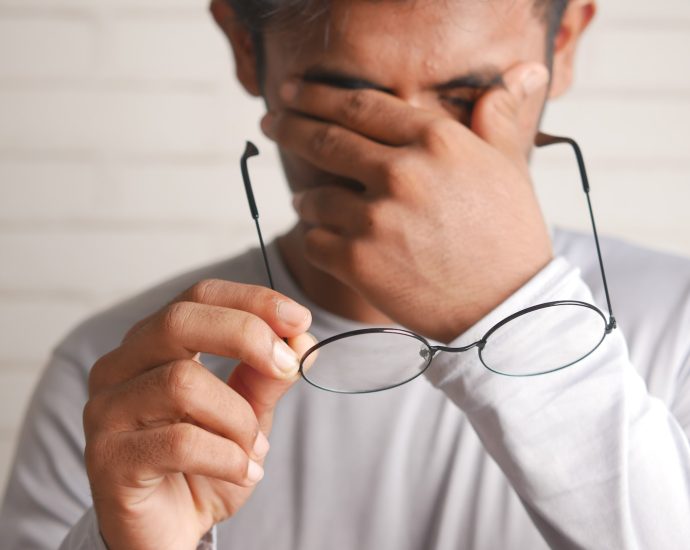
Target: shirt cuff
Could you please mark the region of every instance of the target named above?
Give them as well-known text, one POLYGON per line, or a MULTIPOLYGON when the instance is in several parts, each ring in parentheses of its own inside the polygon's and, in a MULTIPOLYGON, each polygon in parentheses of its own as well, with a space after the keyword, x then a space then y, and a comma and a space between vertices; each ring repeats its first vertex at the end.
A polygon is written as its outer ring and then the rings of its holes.
POLYGON ((84 514, 79 521, 69 532, 60 546, 60 550, 109 550, 103 540, 99 530, 99 526, 95 512, 93 508, 89 508, 84 514))
MULTIPOLYGON (((509 316, 528 307, 547 302, 561 300, 575 300, 593 304, 593 299, 590 290, 581 279, 579 269, 572 266, 561 256, 552 261, 513 295, 451 343, 448 347, 462 347, 481 340, 492 327, 509 316)), ((466 412, 503 400, 505 391, 512 391, 510 380, 520 380, 491 372, 481 361, 477 348, 461 353, 442 352, 437 355, 425 374, 433 385, 447 393, 460 408, 466 412)), ((515 322, 504 328, 499 340, 491 341, 492 345, 510 349, 512 341, 517 349, 525 339, 558 338, 559 334, 535 334, 536 328, 526 316, 523 322, 515 322)), ((550 375, 536 377, 540 379, 550 375)))
POLYGON ((217 532, 216 526, 215 526, 205 534, 200 541, 197 547, 197 550, 216 550, 217 532))
MULTIPOLYGON (((60 550, 109 550, 100 533, 97 517, 93 508, 89 508, 84 514, 77 524, 72 528, 60 546, 60 550)), ((216 550, 217 532, 216 526, 206 533, 198 543, 197 550, 216 550)))

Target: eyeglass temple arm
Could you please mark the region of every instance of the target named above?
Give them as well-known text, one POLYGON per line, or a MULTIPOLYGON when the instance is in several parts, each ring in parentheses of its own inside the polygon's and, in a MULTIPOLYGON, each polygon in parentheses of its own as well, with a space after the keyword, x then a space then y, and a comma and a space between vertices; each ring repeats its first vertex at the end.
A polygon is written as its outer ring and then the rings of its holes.
POLYGON ((613 313, 601 251, 590 195, 590 186, 586 170, 583 156, 579 146, 572 138, 554 136, 539 132, 534 140, 537 147, 542 147, 555 144, 569 144, 573 149, 576 156, 582 184, 586 198, 595 242, 597 253, 607 304, 609 315, 609 321, 607 327, 607 333, 616 328, 617 323, 613 313))
POLYGON ((259 223, 259 215, 250 180, 248 168, 248 159, 254 156, 259 156, 259 149, 251 142, 247 140, 245 150, 241 158, 241 170, 251 215, 255 222, 261 249, 270 287, 273 291, 275 289, 262 234, 259 223))

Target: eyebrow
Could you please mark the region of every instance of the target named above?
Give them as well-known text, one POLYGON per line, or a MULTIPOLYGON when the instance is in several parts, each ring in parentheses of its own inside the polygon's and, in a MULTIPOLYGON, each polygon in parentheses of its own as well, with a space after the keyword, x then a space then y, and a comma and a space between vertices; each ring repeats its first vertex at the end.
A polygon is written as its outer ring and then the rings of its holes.
POLYGON ((302 77, 305 82, 318 83, 350 90, 365 89, 371 89, 394 95, 394 90, 359 77, 353 76, 341 71, 334 70, 317 67, 313 67, 305 71, 302 77))
POLYGON ((479 71, 460 76, 452 79, 444 83, 434 86, 435 91, 447 91, 460 88, 469 88, 482 90, 496 86, 503 85, 503 79, 501 74, 497 71, 479 71))
MULTIPOLYGON (((394 90, 363 78, 351 75, 343 71, 317 67, 312 67, 303 73, 302 78, 307 82, 323 84, 349 90, 366 89, 371 89, 394 95, 394 90)), ((487 68, 462 75, 440 84, 434 85, 433 89, 440 92, 463 88, 482 90, 503 84, 502 76, 498 70, 491 68, 487 68)))

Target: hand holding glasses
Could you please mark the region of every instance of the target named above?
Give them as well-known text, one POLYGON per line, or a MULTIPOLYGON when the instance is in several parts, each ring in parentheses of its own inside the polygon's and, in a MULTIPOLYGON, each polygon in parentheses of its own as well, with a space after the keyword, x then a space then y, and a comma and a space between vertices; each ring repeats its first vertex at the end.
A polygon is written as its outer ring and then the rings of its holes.
MULTIPOLYGON (((573 139, 538 133, 535 144, 539 147, 562 143, 572 146, 576 156, 580 175, 588 207, 608 309, 608 317, 593 304, 575 300, 561 300, 537 304, 510 315, 493 326, 477 341, 462 347, 434 345, 421 335, 401 328, 370 328, 338 334, 321 341, 308 350, 301 359, 300 372, 304 379, 315 387, 331 392, 351 394, 378 392, 400 386, 419 376, 428 368, 436 354, 440 352, 460 353, 476 348, 483 366, 497 374, 515 377, 535 376, 561 370, 580 361, 595 351, 617 324, 612 310, 601 252, 589 192, 589 184, 581 150, 573 139), (528 341, 512 342, 509 348, 501 344, 501 340, 516 324, 530 322, 535 338, 528 341), (559 338, 551 340, 540 337, 554 332, 560 334, 559 338), (344 368, 343 357, 348 357, 344 368)), ((248 159, 259 154, 258 149, 249 141, 241 160, 241 169, 250 210, 256 226, 270 287, 274 288, 272 276, 258 219, 259 215, 252 189, 247 166, 248 159)))

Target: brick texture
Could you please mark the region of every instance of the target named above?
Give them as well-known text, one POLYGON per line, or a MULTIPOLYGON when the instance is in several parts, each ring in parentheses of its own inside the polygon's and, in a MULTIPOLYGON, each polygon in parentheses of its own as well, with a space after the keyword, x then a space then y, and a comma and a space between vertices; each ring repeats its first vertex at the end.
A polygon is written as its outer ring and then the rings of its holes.
MULTIPOLYGON (((79 320, 89 312, 177 272, 236 252, 254 243, 254 232, 242 195, 237 159, 246 137, 256 141, 264 153, 255 165, 254 176, 266 234, 275 235, 293 219, 276 154, 257 129, 262 103, 248 98, 234 81, 229 49, 209 18, 206 0, 0 0, 0 323, 0 491, 4 481, 25 402, 52 346, 79 320)), ((588 162, 597 214, 602 231, 690 255, 690 147, 690 3, 686 0, 609 0, 601 3, 600 18, 583 42, 574 92, 548 107, 543 129, 574 136, 580 141, 588 162)), ((566 151, 539 151, 534 158, 535 182, 548 219, 573 227, 587 228, 587 213, 569 207, 581 202, 575 164, 566 151)))

